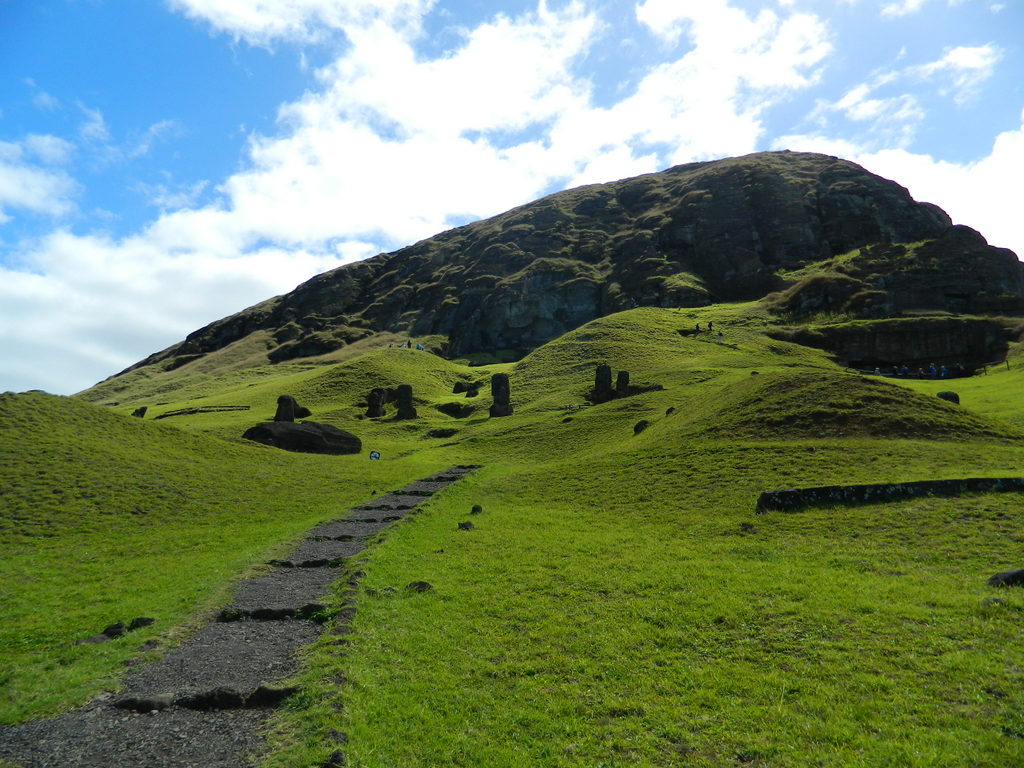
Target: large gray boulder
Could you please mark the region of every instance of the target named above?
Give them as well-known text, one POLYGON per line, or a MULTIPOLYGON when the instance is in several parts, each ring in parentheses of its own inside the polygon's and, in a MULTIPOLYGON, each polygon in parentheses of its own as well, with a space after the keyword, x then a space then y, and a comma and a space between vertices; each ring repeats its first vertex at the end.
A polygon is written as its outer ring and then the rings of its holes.
POLYGON ((340 455, 361 453, 362 447, 360 439, 354 435, 330 425, 307 421, 301 422, 276 421, 262 423, 249 429, 243 434, 243 438, 282 449, 297 452, 340 455))

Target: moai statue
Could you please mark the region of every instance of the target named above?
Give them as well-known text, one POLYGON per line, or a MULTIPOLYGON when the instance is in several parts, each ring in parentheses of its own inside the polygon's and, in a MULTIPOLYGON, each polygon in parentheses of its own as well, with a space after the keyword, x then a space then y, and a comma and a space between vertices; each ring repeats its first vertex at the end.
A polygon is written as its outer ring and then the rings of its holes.
POLYGON ((597 403, 605 402, 613 398, 614 394, 612 388, 611 369, 609 365, 605 364, 597 365, 595 377, 595 384, 593 396, 593 401, 597 403))
POLYGON ((385 404, 387 401, 387 390, 383 388, 375 388, 370 393, 368 397, 368 408, 365 416, 372 418, 378 418, 385 416, 385 404))
POLYGON ((139 418, 144 418, 148 409, 148 406, 142 406, 133 411, 132 416, 139 418))
POLYGON ((398 409, 396 419, 412 419, 417 417, 417 413, 413 405, 413 397, 411 385, 406 384, 398 385, 397 392, 397 405, 398 409))
POLYGON ((616 394, 620 397, 626 397, 629 393, 629 371, 619 371, 617 374, 615 389, 616 394))
POLYGON ((282 395, 278 397, 277 406, 277 410, 274 419, 275 422, 294 422, 296 414, 297 406, 295 399, 289 395, 282 395))
POLYGON ((493 374, 491 381, 491 390, 493 401, 488 413, 492 417, 502 417, 512 415, 513 409, 510 403, 510 387, 508 375, 503 373, 493 374))

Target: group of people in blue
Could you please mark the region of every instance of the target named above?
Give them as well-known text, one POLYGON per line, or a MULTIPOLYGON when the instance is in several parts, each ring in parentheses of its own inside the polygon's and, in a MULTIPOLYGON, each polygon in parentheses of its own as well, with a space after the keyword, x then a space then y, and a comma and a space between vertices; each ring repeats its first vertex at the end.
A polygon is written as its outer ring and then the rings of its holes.
POLYGON ((875 375, 886 375, 905 378, 916 378, 920 379, 929 378, 937 379, 961 377, 970 374, 960 362, 950 366, 944 365, 938 366, 934 363, 930 363, 927 368, 919 367, 914 371, 906 364, 899 366, 893 365, 891 370, 878 367, 874 369, 875 375))

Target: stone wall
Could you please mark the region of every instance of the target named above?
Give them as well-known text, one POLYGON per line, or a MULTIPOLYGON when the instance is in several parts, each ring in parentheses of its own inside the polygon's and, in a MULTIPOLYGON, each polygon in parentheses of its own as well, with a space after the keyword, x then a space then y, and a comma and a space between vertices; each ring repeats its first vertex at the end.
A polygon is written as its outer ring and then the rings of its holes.
POLYGON ((1024 491, 1024 478, 969 478, 959 479, 920 481, 901 483, 814 487, 799 489, 781 489, 762 493, 758 499, 756 511, 760 513, 771 511, 794 511, 809 507, 819 507, 886 502, 926 496, 956 496, 964 493, 1024 491))

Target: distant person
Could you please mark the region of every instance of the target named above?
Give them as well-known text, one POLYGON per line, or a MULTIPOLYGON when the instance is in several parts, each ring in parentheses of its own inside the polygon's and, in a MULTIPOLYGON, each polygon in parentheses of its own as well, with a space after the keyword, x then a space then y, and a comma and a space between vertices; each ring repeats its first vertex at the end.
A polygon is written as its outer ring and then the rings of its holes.
POLYGON ((935 377, 938 371, 934 363, 930 363, 928 370, 928 375, 931 377, 935 377))
POLYGON ((707 324, 708 331, 712 333, 713 327, 713 321, 709 320, 707 324))
POLYGON ((699 322, 697 322, 695 326, 695 330, 698 332, 702 331, 701 330, 701 327, 699 322))
POLYGON ((901 368, 900 370, 900 374, 905 377, 909 375, 910 372, 908 367, 905 363, 901 368))
POLYGON ((947 366, 943 365, 940 369, 940 377, 942 378, 946 378, 949 376, 949 372, 947 366))
POLYGON ((724 335, 722 331, 718 331, 717 335, 717 339, 720 344, 724 341, 724 335))

